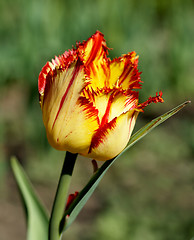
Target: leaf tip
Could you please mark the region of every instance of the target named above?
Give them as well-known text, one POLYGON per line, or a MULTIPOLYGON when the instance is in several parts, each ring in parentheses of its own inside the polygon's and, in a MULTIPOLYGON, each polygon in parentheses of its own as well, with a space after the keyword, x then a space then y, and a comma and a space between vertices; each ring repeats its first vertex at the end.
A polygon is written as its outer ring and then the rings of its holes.
POLYGON ((14 170, 17 164, 17 160, 18 161, 16 157, 15 156, 11 156, 10 161, 12 169, 14 170))
POLYGON ((186 106, 187 105, 191 103, 191 102, 192 101, 188 100, 186 101, 180 105, 180 109, 179 110, 186 106))
POLYGON ((187 101, 186 102, 187 105, 189 103, 190 105, 191 101, 192 100, 189 100, 187 101))

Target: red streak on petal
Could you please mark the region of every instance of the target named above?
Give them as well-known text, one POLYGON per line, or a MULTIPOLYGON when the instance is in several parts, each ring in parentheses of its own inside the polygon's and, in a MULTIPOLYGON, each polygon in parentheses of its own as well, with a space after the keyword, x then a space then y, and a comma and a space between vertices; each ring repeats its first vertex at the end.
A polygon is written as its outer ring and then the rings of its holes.
POLYGON ((96 56, 102 45, 104 41, 104 36, 101 32, 97 31, 90 39, 89 37, 88 41, 84 44, 88 44, 87 43, 92 37, 93 42, 93 44, 92 48, 91 53, 85 64, 86 66, 93 62, 93 61, 96 57, 96 56))
POLYGON ((105 113, 101 121, 101 126, 107 123, 109 118, 110 111, 111 105, 113 101, 114 98, 112 94, 109 98, 106 109, 105 113))
POLYGON ((132 104, 132 105, 128 111, 133 109, 137 107, 138 97, 139 93, 134 91, 128 91, 127 95, 129 95, 129 96, 125 102, 125 107, 127 107, 127 106, 132 104))
POLYGON ((46 83, 46 79, 50 72, 51 71, 53 70, 51 68, 48 61, 43 68, 42 69, 42 70, 39 75, 38 84, 38 88, 39 94, 42 94, 44 91, 46 83))
POLYGON ((78 61, 75 67, 73 75, 64 94, 61 100, 57 114, 53 123, 52 128, 52 130, 55 124, 59 114, 61 110, 65 100, 70 89, 77 75, 81 68, 81 63, 78 61))
POLYGON ((51 62, 47 62, 43 68, 39 75, 38 84, 39 95, 44 95, 46 88, 46 84, 50 85, 50 82, 52 79, 57 73, 56 74, 57 69, 63 71, 61 70, 67 69, 72 62, 77 59, 77 51, 73 49, 65 52, 61 55, 59 57, 55 57, 55 59, 52 59, 52 64, 51 62))
POLYGON ((88 99, 84 97, 79 97, 78 101, 81 106, 82 106, 84 111, 86 112, 86 118, 90 118, 94 116, 95 120, 99 123, 97 124, 101 124, 99 122, 98 113, 98 109, 97 109, 94 107, 92 102, 88 99))
POLYGON ((84 68, 86 76, 87 82, 90 85, 89 88, 92 88, 94 83, 95 88, 95 92, 98 88, 98 82, 94 82, 98 80, 93 76, 98 76, 99 67, 101 69, 102 69, 106 77, 105 79, 104 77, 104 85, 106 86, 108 79, 109 74, 109 70, 108 66, 109 62, 107 58, 108 50, 108 48, 105 41, 104 36, 101 32, 97 31, 95 31, 97 32, 88 39, 88 40, 78 44, 77 47, 77 51, 78 49, 80 59, 84 62, 84 68), (89 48, 87 53, 86 51, 87 47, 89 48), (90 48, 89 44, 90 45, 92 46, 90 48))
POLYGON ((90 147, 89 152, 90 154, 92 150, 92 149, 97 148, 100 144, 101 142, 102 144, 106 137, 106 136, 110 130, 114 129, 116 126, 116 120, 117 119, 116 117, 109 122, 105 124, 100 127, 99 128, 93 136, 90 147))
POLYGON ((124 66, 123 71, 120 76, 119 79, 118 85, 121 87, 122 87, 122 84, 129 75, 130 75, 130 78, 128 80, 128 89, 132 90, 133 89, 139 89, 141 88, 141 84, 140 83, 142 82, 140 78, 141 71, 140 73, 137 67, 138 67, 138 59, 137 57, 134 61, 135 52, 131 52, 129 53, 124 55, 124 56, 117 58, 113 59, 111 62, 111 63, 115 62, 119 64, 119 62, 124 62, 124 66))
POLYGON ((130 73, 132 70, 133 72, 133 66, 132 65, 128 65, 130 64, 130 60, 129 59, 126 63, 125 61, 125 65, 122 73, 119 79, 119 85, 121 85, 125 79, 130 73))

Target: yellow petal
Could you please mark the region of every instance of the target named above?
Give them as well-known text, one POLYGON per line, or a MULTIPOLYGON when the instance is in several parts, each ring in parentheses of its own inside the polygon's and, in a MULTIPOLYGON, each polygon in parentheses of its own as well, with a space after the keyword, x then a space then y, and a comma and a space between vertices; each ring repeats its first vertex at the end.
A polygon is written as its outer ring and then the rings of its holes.
POLYGON ((138 93, 136 92, 132 92, 132 91, 127 94, 123 94, 122 92, 118 92, 114 98, 113 97, 112 103, 110 109, 109 117, 109 121, 110 121, 116 117, 121 115, 122 114, 127 112, 137 107, 138 103, 138 93))
POLYGON ((132 89, 136 88, 140 88, 141 85, 139 84, 140 80, 140 74, 138 71, 137 66, 138 62, 138 58, 135 53, 134 51, 116 59, 113 59, 110 64, 110 73, 109 86, 110 88, 115 87, 120 87, 124 90, 132 89))
POLYGON ((85 151, 89 148, 90 143, 94 130, 98 128, 97 113, 92 115, 88 118, 88 113, 85 109, 86 107, 81 105, 79 101, 80 93, 84 85, 84 74, 83 67, 78 62, 72 64, 69 68, 63 71, 59 71, 52 81, 48 84, 45 90, 44 99, 42 108, 43 116, 43 120, 46 130, 48 139, 50 144, 55 148, 61 150, 67 150, 72 152, 85 151))
POLYGON ((93 100, 94 105, 98 110, 98 115, 100 123, 101 123, 101 121, 103 117, 105 114, 107 107, 108 102, 110 97, 110 94, 96 94, 98 95, 94 95, 94 102, 93 100))
POLYGON ((89 154, 85 155, 96 160, 100 160, 104 161, 112 158, 119 154, 125 147, 126 146, 128 142, 135 124, 138 113, 138 112, 132 110, 114 119, 113 120, 97 130, 95 135, 93 136, 89 154))
POLYGON ((121 114, 133 109, 137 107, 138 103, 138 93, 134 91, 123 92, 118 90, 119 89, 114 89, 107 93, 104 93, 103 91, 93 96, 93 102, 94 106, 98 109, 99 113, 98 113, 100 124, 103 119, 104 121, 105 122, 109 122, 116 117, 120 116, 121 114))
POLYGON ((47 135, 49 143, 55 148, 59 150, 69 151, 75 153, 86 154, 89 150, 92 138, 95 131, 98 127, 97 112, 95 112, 95 108, 93 111, 92 109, 87 111, 87 106, 79 103, 79 100, 73 107, 70 115, 66 115, 65 109, 62 109, 59 115, 58 119, 56 123, 52 129, 47 130, 47 135))
POLYGON ((107 53, 107 49, 103 34, 98 31, 95 34, 85 42, 84 43, 79 45, 78 47, 78 51, 79 51, 85 66, 85 69, 89 84, 88 84, 87 88, 91 91, 96 91, 99 89, 105 88, 106 86, 106 81, 109 77, 109 65, 107 57, 106 58, 107 53))
POLYGON ((72 104, 75 104, 79 98, 80 92, 84 85, 84 76, 83 69, 80 65, 79 67, 75 61, 69 68, 63 71, 58 71, 56 76, 55 76, 49 81, 47 81, 44 93, 43 106, 42 104, 43 120, 45 126, 48 126, 52 128, 57 121, 58 120, 58 116, 61 110, 65 108, 66 114, 67 115, 71 114, 72 108, 72 104))
POLYGON ((46 87, 48 91, 48 86, 55 76, 56 76, 58 70, 59 71, 63 71, 66 69, 68 69, 71 64, 77 60, 77 51, 73 49, 74 50, 65 51, 64 54, 60 55, 59 57, 55 57, 55 59, 52 59, 52 62, 47 62, 43 68, 39 75, 38 83, 39 97, 41 109, 43 104, 46 87))

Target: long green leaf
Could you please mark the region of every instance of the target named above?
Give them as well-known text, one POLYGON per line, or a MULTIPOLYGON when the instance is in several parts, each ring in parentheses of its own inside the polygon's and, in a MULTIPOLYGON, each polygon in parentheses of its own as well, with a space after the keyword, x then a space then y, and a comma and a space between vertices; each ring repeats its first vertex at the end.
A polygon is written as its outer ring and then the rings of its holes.
POLYGON ((132 136, 127 146, 119 155, 112 159, 105 162, 92 177, 88 183, 79 194, 72 204, 70 206, 68 210, 66 211, 62 221, 63 224, 64 222, 64 227, 63 231, 67 229, 72 223, 75 219, 92 194, 102 178, 111 165, 125 152, 132 146, 157 126, 171 117, 188 104, 191 101, 187 101, 178 106, 166 113, 158 117, 143 127, 132 136))
POLYGON ((48 238, 48 224, 49 222, 47 214, 39 200, 32 186, 23 169, 19 163, 16 158, 13 157, 11 160, 11 164, 14 174, 15 177, 25 206, 27 218, 27 228, 28 226, 27 235, 27 240, 47 240, 48 238))

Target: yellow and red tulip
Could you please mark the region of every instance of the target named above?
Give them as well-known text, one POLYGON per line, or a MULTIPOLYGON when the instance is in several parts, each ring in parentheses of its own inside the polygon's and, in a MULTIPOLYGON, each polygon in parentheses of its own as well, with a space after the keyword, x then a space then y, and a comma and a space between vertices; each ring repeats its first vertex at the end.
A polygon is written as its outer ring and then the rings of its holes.
POLYGON ((98 160, 107 160, 116 156, 124 149, 128 142, 134 127, 138 113, 146 106, 152 102, 163 102, 162 95, 162 91, 154 97, 150 97, 147 101, 141 104, 138 103, 138 93, 135 89, 141 89, 140 73, 137 68, 138 62, 138 57, 135 52, 128 53, 118 58, 111 60, 107 57, 108 51, 103 34, 98 31, 91 37, 82 43, 78 43, 76 47, 69 51, 47 63, 43 68, 39 76, 38 86, 39 90, 40 104, 42 111, 44 124, 46 129, 48 141, 54 148, 80 154, 98 160))

